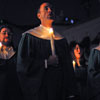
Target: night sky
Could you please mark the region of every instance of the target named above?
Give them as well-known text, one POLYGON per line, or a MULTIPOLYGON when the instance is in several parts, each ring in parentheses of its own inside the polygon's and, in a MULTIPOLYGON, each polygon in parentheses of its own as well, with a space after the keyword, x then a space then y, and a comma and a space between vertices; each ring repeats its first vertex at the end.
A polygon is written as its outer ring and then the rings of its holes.
MULTIPOLYGON (((26 25, 37 24, 39 22, 36 16, 36 10, 38 5, 39 7, 40 2, 43 2, 44 0, 0 0, 0 19, 4 19, 8 21, 17 25, 26 25)), ((71 17, 79 19, 79 21, 86 20, 93 17, 97 17, 100 16, 100 0, 45 0, 46 1, 51 2, 53 5, 55 9, 56 15, 56 16, 60 16, 61 14, 62 12, 64 17, 71 17)))

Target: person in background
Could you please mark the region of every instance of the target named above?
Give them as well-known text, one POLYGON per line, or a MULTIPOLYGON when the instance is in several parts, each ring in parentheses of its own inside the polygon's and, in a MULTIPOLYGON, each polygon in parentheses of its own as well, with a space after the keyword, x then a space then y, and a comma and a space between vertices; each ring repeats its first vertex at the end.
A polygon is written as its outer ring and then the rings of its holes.
POLYGON ((88 69, 88 100, 100 100, 100 34, 99 32, 94 42, 97 46, 91 49, 90 56, 89 55, 88 69))
POLYGON ((77 86, 78 90, 77 88, 78 91, 77 91, 79 95, 80 98, 75 99, 78 100, 87 100, 87 68, 86 61, 84 57, 83 50, 81 46, 78 42, 74 41, 73 40, 70 44, 70 49, 72 57, 72 61, 75 74, 76 82, 77 82, 77 86))
POLYGON ((84 37, 82 41, 80 43, 83 48, 83 53, 84 51, 83 55, 84 53, 84 57, 86 61, 86 65, 88 65, 88 61, 90 53, 91 47, 91 40, 89 36, 85 36, 87 37, 84 37))
POLYGON ((36 27, 25 32, 24 32, 20 41, 18 49, 17 66, 17 70, 21 87, 24 97, 25 100, 65 100, 66 96, 69 96, 74 94, 73 91, 75 87, 74 86, 74 72, 71 61, 71 57, 69 51, 69 47, 67 42, 65 38, 64 38, 54 30, 52 25, 54 21, 55 16, 52 5, 49 3, 45 2, 40 5, 40 6, 37 13, 37 16, 41 23, 40 26, 36 27), (51 30, 52 28, 52 32, 51 30))
POLYGON ((94 39, 91 41, 91 49, 97 47, 99 43, 100 39, 100 32, 98 32, 94 39))
POLYGON ((16 51, 14 47, 12 39, 13 39, 13 32, 11 27, 7 25, 1 25, 0 28, 0 100, 16 100, 20 99, 19 94, 20 88, 18 82, 16 70, 16 51))

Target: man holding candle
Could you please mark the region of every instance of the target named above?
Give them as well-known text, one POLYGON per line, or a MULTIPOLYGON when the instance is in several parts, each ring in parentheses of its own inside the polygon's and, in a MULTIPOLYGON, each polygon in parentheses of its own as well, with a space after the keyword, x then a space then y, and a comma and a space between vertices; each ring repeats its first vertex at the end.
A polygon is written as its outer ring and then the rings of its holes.
POLYGON ((40 26, 36 27, 25 32, 23 34, 19 44, 18 53, 17 66, 17 70, 19 77, 19 79, 25 100, 65 100, 65 97, 70 95, 71 93, 71 89, 73 89, 73 83, 74 77, 73 79, 74 72, 72 66, 72 64, 70 58, 67 41, 63 37, 53 30, 53 29, 52 23, 54 22, 54 18, 55 16, 52 7, 53 6, 48 3, 42 3, 39 8, 37 13, 37 17, 39 18, 41 22, 40 26), (52 28, 52 31, 49 30, 51 30, 52 28))

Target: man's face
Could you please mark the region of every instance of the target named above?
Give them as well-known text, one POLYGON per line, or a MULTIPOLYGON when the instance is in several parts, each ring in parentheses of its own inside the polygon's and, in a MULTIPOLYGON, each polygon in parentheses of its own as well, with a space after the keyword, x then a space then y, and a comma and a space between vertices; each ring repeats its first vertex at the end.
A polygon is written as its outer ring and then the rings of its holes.
POLYGON ((42 22, 50 21, 53 22, 54 20, 54 16, 55 18, 54 14, 55 15, 53 11, 52 6, 48 3, 43 3, 40 7, 40 11, 38 13, 38 17, 41 21, 42 22))
POLYGON ((1 42, 6 45, 10 43, 11 43, 12 35, 11 31, 7 28, 2 28, 0 32, 0 42, 1 42))

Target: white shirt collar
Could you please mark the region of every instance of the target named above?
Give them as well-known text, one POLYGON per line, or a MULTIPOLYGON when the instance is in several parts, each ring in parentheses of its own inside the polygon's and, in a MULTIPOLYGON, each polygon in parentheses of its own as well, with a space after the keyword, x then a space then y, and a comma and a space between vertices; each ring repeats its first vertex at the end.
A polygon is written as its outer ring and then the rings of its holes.
POLYGON ((15 53, 14 49, 12 48, 14 47, 8 47, 2 50, 0 50, 0 58, 3 59, 10 59, 15 53))

